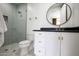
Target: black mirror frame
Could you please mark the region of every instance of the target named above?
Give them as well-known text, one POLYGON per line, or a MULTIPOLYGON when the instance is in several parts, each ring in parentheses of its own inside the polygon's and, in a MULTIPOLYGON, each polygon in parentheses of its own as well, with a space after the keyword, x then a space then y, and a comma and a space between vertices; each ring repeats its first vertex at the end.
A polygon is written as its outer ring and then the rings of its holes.
MULTIPOLYGON (((54 25, 56 26, 60 26, 68 22, 70 19, 72 15, 72 10, 70 6, 66 3, 61 3, 67 5, 70 9, 70 14, 66 22, 63 23, 59 25, 54 25)), ((51 9, 53 5, 49 7, 46 14, 46 19, 48 22, 49 23, 52 25, 52 24, 48 19, 47 15, 50 9, 50 7, 51 9)), ((57 4, 56 2, 55 4, 57 4)))

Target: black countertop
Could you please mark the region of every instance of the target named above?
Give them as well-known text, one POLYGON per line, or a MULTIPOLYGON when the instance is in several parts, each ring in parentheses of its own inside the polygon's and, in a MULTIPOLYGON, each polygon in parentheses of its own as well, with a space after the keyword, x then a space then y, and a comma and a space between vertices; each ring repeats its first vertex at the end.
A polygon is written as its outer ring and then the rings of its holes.
POLYGON ((40 30, 32 30, 34 31, 47 32, 74 32, 79 33, 79 27, 68 27, 62 28, 64 27, 60 28, 40 28, 40 30))

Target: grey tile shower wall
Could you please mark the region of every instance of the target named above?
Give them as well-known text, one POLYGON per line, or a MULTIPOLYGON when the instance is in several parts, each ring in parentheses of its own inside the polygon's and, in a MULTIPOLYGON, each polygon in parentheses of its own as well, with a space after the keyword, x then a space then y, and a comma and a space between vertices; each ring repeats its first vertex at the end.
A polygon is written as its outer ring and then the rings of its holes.
POLYGON ((19 34, 17 36, 18 42, 24 40, 26 40, 26 22, 27 18, 26 20, 27 16, 26 13, 27 15, 26 11, 27 7, 26 9, 27 5, 26 7, 27 4, 19 4, 17 7, 17 19, 15 24, 16 32, 19 34), (20 13, 19 14, 19 12, 20 12, 20 13))
POLYGON ((8 16, 8 25, 7 23, 8 30, 5 34, 5 38, 4 45, 6 45, 12 43, 12 39, 13 41, 14 39, 12 35, 13 31, 12 30, 14 26, 13 23, 14 25, 14 19, 16 19, 16 14, 14 13, 16 13, 15 9, 16 11, 15 6, 12 5, 7 3, 2 3, 1 5, 0 3, 1 9, 4 15, 8 16))
POLYGON ((2 5, 2 10, 3 14, 8 16, 8 26, 7 24, 8 30, 5 34, 5 41, 4 45, 6 45, 19 42, 23 40, 25 40, 25 31, 26 33, 25 29, 26 31, 25 26, 26 22, 25 24, 26 20, 26 12, 25 14, 26 10, 26 4, 24 7, 24 4, 21 4, 17 6, 17 5, 5 3, 4 4, 0 4, 1 7, 2 5), (21 12, 21 14, 18 14, 19 9, 21 12), (21 16, 20 17, 20 15, 21 15, 21 16))

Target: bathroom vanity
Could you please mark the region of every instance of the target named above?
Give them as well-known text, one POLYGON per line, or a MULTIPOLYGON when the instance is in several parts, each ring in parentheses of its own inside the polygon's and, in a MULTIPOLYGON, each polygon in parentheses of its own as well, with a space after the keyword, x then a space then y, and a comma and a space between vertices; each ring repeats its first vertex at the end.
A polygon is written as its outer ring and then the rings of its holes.
POLYGON ((59 29, 58 31, 59 28, 41 28, 41 30, 34 30, 34 36, 35 34, 34 38, 35 36, 34 40, 35 38, 34 43, 34 49, 35 47, 34 51, 35 55, 40 56, 79 56, 79 27, 74 27, 76 28, 60 28, 60 31, 59 29))
POLYGON ((40 30, 34 30, 34 52, 36 56, 79 56, 79 25, 78 27, 74 26, 76 27, 62 27, 62 25, 63 25, 69 21, 72 15, 72 14, 74 11, 72 13, 72 9, 71 6, 65 3, 57 3, 55 4, 54 4, 48 8, 46 15, 46 19, 50 25, 51 24, 53 26, 59 26, 57 28, 51 27, 53 28, 40 28, 40 30))
POLYGON ((34 38, 35 36, 34 40, 35 38, 34 43, 34 52, 36 56, 79 56, 79 33, 78 29, 76 30, 70 30, 72 31, 68 30, 62 30, 64 31, 60 30, 61 31, 53 30, 44 30, 46 31, 42 30, 33 30, 35 31, 34 34, 35 35, 34 38))

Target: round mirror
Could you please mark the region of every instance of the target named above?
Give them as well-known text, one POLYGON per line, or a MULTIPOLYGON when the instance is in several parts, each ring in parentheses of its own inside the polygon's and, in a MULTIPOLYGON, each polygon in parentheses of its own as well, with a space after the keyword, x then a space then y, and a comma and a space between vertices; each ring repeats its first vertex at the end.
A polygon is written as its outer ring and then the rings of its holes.
POLYGON ((54 4, 50 7, 49 8, 47 11, 46 16, 48 22, 53 25, 58 25, 59 26, 64 24, 71 18, 72 12, 71 8, 68 4, 64 3, 58 3, 54 4))

